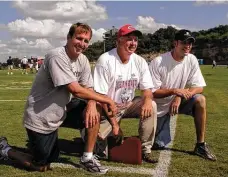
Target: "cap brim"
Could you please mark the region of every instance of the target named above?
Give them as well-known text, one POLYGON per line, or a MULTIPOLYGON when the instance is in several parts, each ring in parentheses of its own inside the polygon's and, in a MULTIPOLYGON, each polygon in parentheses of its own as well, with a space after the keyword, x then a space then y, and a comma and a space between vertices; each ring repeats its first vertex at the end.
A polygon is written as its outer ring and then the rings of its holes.
POLYGON ((195 41, 196 41, 194 37, 189 37, 184 40, 185 41, 192 41, 190 42, 195 43, 195 41))
POLYGON ((141 37, 142 36, 142 32, 138 30, 133 30, 135 31, 132 31, 124 35, 124 36, 132 34, 138 37, 141 37))
POLYGON ((142 32, 138 30, 136 30, 128 34, 132 34, 132 33, 136 35, 137 37, 141 37, 142 36, 142 32))

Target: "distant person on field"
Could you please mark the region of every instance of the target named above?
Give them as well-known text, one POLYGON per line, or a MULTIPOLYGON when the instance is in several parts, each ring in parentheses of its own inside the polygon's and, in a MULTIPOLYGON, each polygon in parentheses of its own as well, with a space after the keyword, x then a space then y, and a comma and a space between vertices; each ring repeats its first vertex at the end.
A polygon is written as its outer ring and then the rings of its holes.
POLYGON ((27 70, 28 64, 28 60, 25 55, 23 59, 21 59, 22 69, 22 74, 28 74, 27 70))
POLYGON ((217 64, 216 66, 216 61, 214 59, 212 62, 212 69, 215 68, 216 68, 217 64))
POLYGON ((18 67, 20 71, 21 69, 21 60, 19 60, 18 67))
POLYGON ((79 128, 86 128, 86 134, 84 152, 80 160, 80 166, 92 173, 103 174, 109 170, 102 165, 95 155, 93 155, 93 151, 97 136, 100 124, 100 120, 101 108, 100 103, 107 104, 113 115, 115 117, 117 108, 114 102, 108 97, 97 93, 93 91, 93 83, 89 61, 86 56, 81 53, 88 48, 90 40, 92 36, 92 30, 87 24, 77 23, 70 27, 67 37, 67 42, 65 46, 54 49, 48 52, 42 65, 33 83, 32 88, 25 107, 24 116, 24 124, 28 136, 30 148, 33 153, 30 155, 22 154, 9 146, 5 137, 0 138, 0 157, 13 159, 19 162, 26 167, 33 170, 44 171, 50 169, 50 164, 58 159, 60 151, 58 145, 58 129, 62 123, 65 126, 78 129, 79 128), (75 98, 70 102, 72 96, 75 98))
POLYGON ((8 73, 7 72, 8 76, 10 73, 12 76, 13 72, 13 61, 10 55, 7 61, 8 73))
MULTIPOLYGON (((137 30, 131 25, 127 24, 119 29, 117 39, 116 41, 117 47, 101 55, 96 63, 94 71, 94 88, 96 92, 106 95, 115 101, 118 108, 118 112, 122 118, 139 118, 138 134, 142 144, 142 159, 146 162, 155 163, 150 154, 156 131, 157 115, 156 103, 153 100, 153 95, 151 89, 154 87, 152 81, 147 63, 145 59, 134 53, 136 51, 138 44, 138 38, 142 36, 141 32, 137 30), (139 88, 141 92, 141 96, 135 96, 135 91, 139 88)), ((112 135, 117 136, 121 130, 116 118, 116 117, 109 116, 109 121, 112 127, 112 135)), ((104 110, 108 113, 104 106, 104 110)))
POLYGON ((33 67, 35 68, 36 73, 37 73, 39 68, 38 64, 38 60, 39 59, 35 58, 34 59, 33 67))
POLYGON ((171 139, 170 134, 170 120, 171 116, 178 114, 185 114, 193 116, 195 124, 197 141, 195 146, 194 153, 206 159, 210 160, 215 161, 216 159, 215 155, 211 152, 208 146, 205 142, 206 113, 206 98, 202 95, 203 89, 206 85, 205 81, 201 72, 197 58, 192 54, 190 54, 191 49, 195 39, 189 30, 183 30, 178 31, 175 35, 174 45, 174 49, 171 51, 161 55, 152 60, 149 67, 151 72, 153 83, 155 84, 154 95, 158 110, 157 129, 154 146, 154 148, 163 148, 169 143, 171 139))
POLYGON ((32 58, 28 59, 28 64, 30 71, 30 73, 33 73, 33 71, 34 59, 31 57, 32 58))

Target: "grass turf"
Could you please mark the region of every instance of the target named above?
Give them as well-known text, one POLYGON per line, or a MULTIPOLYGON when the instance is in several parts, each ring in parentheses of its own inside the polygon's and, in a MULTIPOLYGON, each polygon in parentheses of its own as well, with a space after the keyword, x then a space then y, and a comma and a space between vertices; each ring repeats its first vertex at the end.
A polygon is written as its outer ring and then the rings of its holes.
MULTIPOLYGON (((189 152, 193 150, 195 142, 195 132, 193 119, 188 116, 181 115, 178 117, 177 124, 176 134, 172 151, 172 158, 168 176, 227 176, 228 172, 227 164, 228 160, 227 123, 228 125, 227 115, 228 111, 228 98, 227 94, 228 90, 228 69, 224 67, 218 67, 215 69, 211 69, 211 66, 202 66, 201 68, 207 84, 207 86, 204 90, 204 94, 207 99, 207 107, 208 117, 206 131, 206 140, 217 156, 218 160, 217 162, 211 162, 189 154, 189 152)), ((17 147, 25 148, 27 138, 22 123, 23 110, 25 102, 21 101, 18 102, 14 101, 8 102, 0 101, 0 108, 1 112, 0 117, 0 136, 6 136, 8 139, 10 144, 17 147)), ((19 71, 15 71, 13 75, 6 75, 7 72, 0 70, 0 78, 1 82, 0 87, 0 100, 25 100, 28 94, 35 75, 34 74, 22 75, 19 71)), ((16 168, 10 165, 7 165, 0 161, 0 176, 62 176, 92 176, 83 170, 77 168, 73 169, 55 168, 54 170, 43 173, 26 171, 20 168, 16 168)), ((64 142, 68 145, 74 143, 74 138, 79 136, 79 132, 76 130, 64 128, 60 128, 59 133, 60 142, 64 142)), ((123 128, 125 136, 133 136, 137 135, 138 119, 132 119, 130 120, 122 120, 121 127, 123 128)), ((77 154, 73 152, 62 152, 61 157, 62 162, 66 163, 77 164, 79 158, 74 156, 77 154)), ((112 166, 122 166, 126 167, 130 166, 135 168, 142 167, 151 169, 155 168, 155 165, 148 164, 144 164, 140 166, 122 164, 118 163, 102 161, 102 164, 112 166)), ((109 172, 106 176, 127 176, 127 173, 109 172)), ((153 155, 157 157, 159 156, 159 151, 153 151, 153 155)), ((131 174, 134 176, 149 176, 147 175, 131 174)))

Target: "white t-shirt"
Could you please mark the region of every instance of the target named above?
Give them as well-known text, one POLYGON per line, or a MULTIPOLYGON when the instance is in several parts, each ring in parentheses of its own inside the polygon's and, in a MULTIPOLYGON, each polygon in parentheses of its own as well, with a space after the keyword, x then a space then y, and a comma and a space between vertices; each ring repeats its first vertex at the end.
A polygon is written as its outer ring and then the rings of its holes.
POLYGON ((154 88, 149 70, 148 65, 145 60, 141 57, 134 53, 130 56, 130 60, 127 64, 123 64, 119 57, 116 48, 110 51, 105 53, 101 55, 96 64, 94 71, 94 88, 96 92, 107 95, 111 98, 117 103, 118 107, 124 107, 134 98, 135 94, 135 89, 138 88, 141 90, 150 89, 154 88))
POLYGON ((27 58, 23 58, 21 61, 22 64, 27 64, 28 63, 28 59, 27 58))
MULTIPOLYGON (((173 58, 170 51, 166 53, 161 55, 152 60, 149 66, 153 82, 155 87, 153 90, 154 93, 157 89, 167 89, 178 88, 182 89, 186 87, 190 88, 191 87, 202 87, 206 86, 206 84, 201 72, 197 58, 193 55, 189 54, 185 56, 183 61, 179 62, 173 59, 173 58)), ((158 113, 158 117, 162 117, 164 115, 169 112, 169 108, 171 103, 174 98, 174 95, 168 97, 156 99, 155 100, 157 104, 158 113)))

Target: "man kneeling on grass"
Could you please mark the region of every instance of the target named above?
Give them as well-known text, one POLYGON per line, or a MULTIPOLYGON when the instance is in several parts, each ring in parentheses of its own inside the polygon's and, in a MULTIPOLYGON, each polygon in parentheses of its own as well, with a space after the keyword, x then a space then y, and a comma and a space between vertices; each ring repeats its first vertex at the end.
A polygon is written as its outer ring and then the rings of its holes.
POLYGON ((62 123, 77 128, 86 128, 86 136, 84 153, 80 160, 80 165, 87 170, 94 173, 106 173, 108 169, 102 166, 98 160, 93 154, 93 150, 99 130, 101 107, 95 102, 97 101, 104 104, 107 104, 113 115, 115 115, 117 109, 114 102, 108 97, 97 93, 92 90, 93 83, 90 66, 87 57, 81 53, 87 48, 92 35, 92 30, 88 25, 80 23, 72 25, 67 36, 67 42, 66 46, 57 48, 48 53, 45 57, 44 63, 37 74, 25 107, 24 118, 24 125, 26 129, 32 154, 25 154, 14 149, 9 146, 5 137, 0 138, 0 157, 12 159, 17 161, 29 169, 40 171, 45 171, 49 169, 50 163, 55 161, 59 158, 58 137, 58 129, 62 123), (76 98, 72 104, 68 104, 72 95, 76 98), (66 105, 70 108, 67 113, 65 110, 66 105), (90 100, 88 102, 82 99, 90 100))
MULTIPOLYGON (((142 33, 134 28, 132 25, 127 24, 120 28, 118 32, 117 40, 116 41, 117 47, 101 55, 98 60, 95 67, 94 74, 94 88, 96 92, 106 95, 114 100, 117 105, 118 109, 118 114, 120 114, 121 118, 138 117, 139 121, 138 133, 142 144, 142 159, 147 162, 152 163, 158 162, 151 157, 151 148, 154 140, 156 128, 157 120, 157 113, 156 104, 153 100, 153 95, 151 90, 153 87, 153 85, 148 66, 145 59, 134 53, 136 51, 138 44, 138 38, 142 36, 142 33), (141 91, 142 97, 135 97, 135 91, 138 87, 141 91)), ((118 135, 121 130, 115 116, 109 115, 108 118, 112 127, 112 133, 114 136, 118 135)))
POLYGON ((215 156, 209 149, 205 141, 206 113, 206 101, 205 97, 201 93, 203 92, 203 88, 206 84, 200 69, 197 58, 192 54, 190 54, 191 49, 195 39, 188 30, 181 30, 176 33, 174 43, 174 49, 170 52, 165 53, 151 61, 150 68, 151 73, 153 82, 155 85, 154 94, 155 100, 157 104, 158 113, 156 137, 155 136, 154 148, 163 148, 171 141, 170 134, 170 116, 178 113, 183 114, 191 115, 194 117, 196 132, 197 142, 195 146, 194 153, 206 159, 214 161, 217 160, 215 156))

